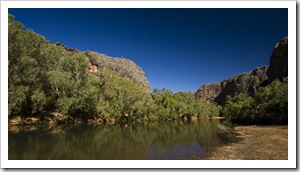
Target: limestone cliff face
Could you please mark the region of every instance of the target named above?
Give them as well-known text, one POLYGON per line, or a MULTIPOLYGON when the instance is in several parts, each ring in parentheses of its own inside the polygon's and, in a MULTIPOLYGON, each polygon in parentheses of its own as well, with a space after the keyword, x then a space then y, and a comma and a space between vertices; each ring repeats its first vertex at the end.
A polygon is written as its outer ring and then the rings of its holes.
POLYGON ((251 86, 248 83, 248 79, 252 76, 258 76, 259 79, 261 83, 262 83, 268 79, 267 75, 266 74, 268 68, 267 66, 263 66, 255 69, 253 71, 235 75, 229 78, 224 80, 221 82, 217 82, 210 84, 205 84, 200 87, 195 94, 200 99, 202 99, 207 100, 211 102, 215 102, 221 105, 224 105, 226 101, 226 97, 230 95, 234 95, 243 92, 249 92, 247 91, 251 90, 251 86))
POLYGON ((281 42, 275 44, 273 51, 270 58, 269 67, 267 74, 269 79, 269 83, 276 79, 281 79, 284 77, 288 76, 288 37, 286 37, 282 39, 281 42))
POLYGON ((106 68, 111 70, 114 71, 117 76, 130 79, 131 80, 135 83, 146 89, 148 91, 150 91, 150 85, 145 75, 144 71, 131 60, 123 58, 117 58, 108 56, 104 54, 102 54, 95 52, 89 51, 81 52, 74 48, 68 49, 67 47, 60 43, 56 43, 56 46, 61 46, 63 47, 71 54, 83 53, 88 61, 89 64, 88 69, 89 72, 94 74, 97 75, 104 69, 106 68))
POLYGON ((253 88, 248 83, 248 79, 252 76, 258 76, 261 84, 263 86, 271 82, 276 79, 281 79, 284 77, 288 76, 288 37, 284 37, 280 43, 276 43, 270 59, 269 67, 265 66, 256 68, 256 69, 250 72, 246 72, 241 74, 238 74, 226 79, 221 82, 217 82, 210 84, 205 84, 200 87, 195 94, 199 99, 203 99, 207 100, 211 102, 215 102, 221 105, 224 105, 226 101, 226 97, 230 95, 235 95, 242 92, 246 92, 250 93, 253 92, 253 88))

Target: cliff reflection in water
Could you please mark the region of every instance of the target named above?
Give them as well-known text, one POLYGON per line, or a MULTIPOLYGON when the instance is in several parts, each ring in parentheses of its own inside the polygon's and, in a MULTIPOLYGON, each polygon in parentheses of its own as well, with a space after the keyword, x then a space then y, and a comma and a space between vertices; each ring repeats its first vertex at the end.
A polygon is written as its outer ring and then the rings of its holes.
POLYGON ((9 159, 48 160, 46 159, 67 160, 134 160, 157 159, 201 159, 206 156, 212 146, 217 146, 223 143, 218 134, 218 120, 201 120, 193 122, 175 122, 157 123, 135 124, 126 125, 122 124, 112 125, 90 126, 86 125, 78 126, 56 126, 52 128, 9 128, 9 142, 8 147, 9 155, 9 159))

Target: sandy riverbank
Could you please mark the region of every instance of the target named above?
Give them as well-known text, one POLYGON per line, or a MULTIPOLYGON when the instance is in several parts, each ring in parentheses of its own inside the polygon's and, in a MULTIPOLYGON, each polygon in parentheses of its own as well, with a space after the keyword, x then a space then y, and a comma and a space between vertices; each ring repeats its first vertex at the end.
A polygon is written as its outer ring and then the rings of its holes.
POLYGON ((279 126, 239 126, 234 128, 235 134, 236 132, 237 141, 233 143, 230 143, 221 147, 215 148, 207 159, 212 160, 288 160, 288 125, 281 125, 279 126))

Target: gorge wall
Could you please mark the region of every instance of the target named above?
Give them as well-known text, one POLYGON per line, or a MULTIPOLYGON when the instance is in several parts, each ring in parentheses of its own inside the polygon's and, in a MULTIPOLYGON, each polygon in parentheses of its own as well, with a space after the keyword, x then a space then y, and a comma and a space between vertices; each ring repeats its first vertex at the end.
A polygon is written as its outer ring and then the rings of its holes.
POLYGON ((234 95, 243 92, 249 91, 254 88, 249 85, 248 80, 251 76, 257 76, 259 79, 260 83, 262 83, 266 81, 268 77, 267 76, 266 71, 267 73, 268 68, 267 66, 263 66, 257 68, 253 71, 235 75, 229 78, 224 80, 221 82, 217 82, 210 84, 205 84, 200 87, 196 92, 195 95, 196 93, 197 98, 207 100, 211 102, 215 102, 221 105, 224 105, 226 101, 226 97, 230 95, 234 95))
POLYGON ((270 58, 269 67, 266 66, 258 67, 252 71, 239 74, 233 76, 220 82, 215 82, 211 84, 205 84, 200 87, 195 93, 197 98, 206 100, 210 102, 215 102, 220 105, 225 105, 227 96, 231 96, 243 92, 247 92, 249 93, 253 92, 254 87, 248 83, 250 76, 258 76, 260 85, 264 85, 270 83, 276 79, 281 79, 284 77, 288 76, 288 37, 284 37, 281 42, 275 44, 273 51, 270 58))
POLYGON ((91 74, 99 75, 99 72, 106 68, 111 70, 115 72, 115 75, 132 80, 135 83, 142 87, 148 91, 150 91, 150 85, 145 75, 144 71, 131 60, 123 58, 121 58, 111 57, 104 54, 96 53, 98 52, 89 51, 81 52, 74 48, 68 49, 67 47, 60 43, 56 43, 55 45, 64 47, 66 50, 72 54, 75 54, 80 53, 84 54, 89 63, 88 70, 91 74))
POLYGON ((271 82, 276 79, 281 79, 284 77, 288 76, 288 37, 284 37, 281 42, 275 44, 270 60, 269 64, 270 66, 267 72, 269 82, 271 82))

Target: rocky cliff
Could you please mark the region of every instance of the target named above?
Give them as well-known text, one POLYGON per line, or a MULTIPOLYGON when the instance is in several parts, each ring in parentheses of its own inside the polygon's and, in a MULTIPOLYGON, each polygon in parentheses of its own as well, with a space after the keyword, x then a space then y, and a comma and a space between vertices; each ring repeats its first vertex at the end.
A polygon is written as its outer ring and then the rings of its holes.
POLYGON ((68 49, 67 47, 60 43, 56 43, 56 46, 61 46, 63 47, 72 54, 83 53, 88 61, 89 64, 88 71, 93 74, 98 75, 102 70, 106 68, 111 70, 114 71, 117 76, 130 79, 131 80, 135 83, 146 89, 148 91, 150 91, 150 85, 145 75, 144 71, 131 60, 123 58, 117 58, 108 56, 104 54, 102 54, 95 52, 89 51, 81 52, 74 48, 68 49))
POLYGON ((273 51, 271 55, 269 64, 269 68, 267 72, 268 78, 269 78, 269 82, 271 82, 276 79, 281 79, 284 77, 288 76, 288 37, 284 37, 281 42, 275 44, 273 51))
POLYGON ((265 85, 271 82, 276 79, 281 79, 284 77, 288 76, 288 37, 284 37, 280 43, 276 43, 272 53, 270 59, 269 67, 265 66, 259 67, 252 71, 239 74, 233 76, 220 82, 216 82, 211 84, 205 84, 200 87, 195 94, 199 99, 203 99, 211 102, 215 102, 221 105, 225 104, 227 96, 235 95, 242 92, 246 92, 251 93, 255 88, 248 83, 250 76, 258 76, 261 85, 265 85))
POLYGON ((235 75, 229 78, 224 80, 221 82, 217 82, 210 84, 205 84, 200 87, 195 93, 198 98, 207 100, 211 102, 215 102, 221 105, 224 105, 226 101, 226 97, 230 95, 234 95, 243 92, 247 92, 251 90, 252 88, 248 81, 251 76, 257 76, 259 79, 260 83, 262 83, 268 79, 266 78, 268 78, 266 74, 268 68, 267 66, 263 66, 255 69, 253 71, 235 75))

